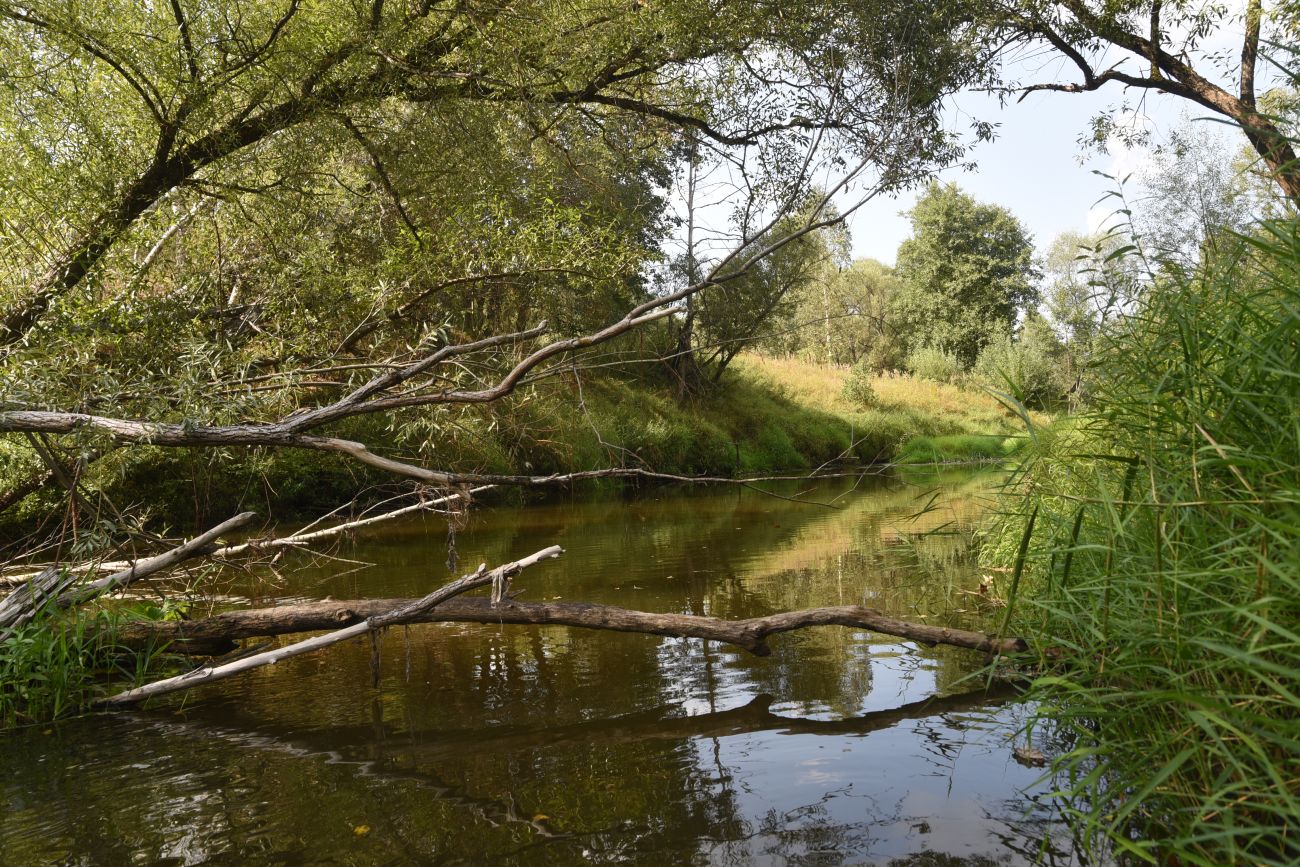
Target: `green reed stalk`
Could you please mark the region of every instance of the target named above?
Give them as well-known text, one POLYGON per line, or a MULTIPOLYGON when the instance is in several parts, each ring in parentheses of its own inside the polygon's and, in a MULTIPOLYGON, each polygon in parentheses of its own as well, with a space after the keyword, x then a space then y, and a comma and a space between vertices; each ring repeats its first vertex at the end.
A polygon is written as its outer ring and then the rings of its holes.
POLYGON ((1240 863, 1283 865, 1300 863, 1300 595, 1300 223, 1267 224, 1230 255, 1223 254, 1188 277, 1153 274, 1151 286, 1109 338, 1099 360, 1098 392, 1090 410, 1035 445, 1016 495, 999 530, 988 539, 986 556, 1024 569, 1016 622, 1009 624, 1043 648, 1056 648, 1063 662, 1048 659, 1031 692, 1041 703, 1035 731, 1057 750, 1055 769, 1081 836, 1091 849, 1137 862, 1213 865, 1240 863), (1044 528, 1025 549, 1030 515, 1044 528), (1051 581, 1045 569, 1060 562, 1065 576, 1051 581))

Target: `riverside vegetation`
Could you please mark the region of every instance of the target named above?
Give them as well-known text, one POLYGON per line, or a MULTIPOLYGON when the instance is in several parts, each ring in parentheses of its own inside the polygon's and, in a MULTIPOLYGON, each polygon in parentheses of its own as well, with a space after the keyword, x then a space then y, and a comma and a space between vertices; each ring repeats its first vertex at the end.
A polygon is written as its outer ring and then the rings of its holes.
POLYGON ((1038 432, 1003 497, 1008 509, 984 548, 989 562, 1024 566, 1009 627, 1030 638, 1042 655, 1029 695, 1040 700, 1034 735, 1060 752, 1056 767, 1083 836, 1094 847, 1110 845, 1141 860, 1203 864, 1294 864, 1300 857, 1300 713, 1300 412, 1300 223, 1293 219, 1259 225, 1183 274, 1162 269, 1122 323, 1105 334, 1098 360, 1098 389, 1087 412, 1038 432))
MULTIPOLYGON (((1290 5, 1045 2, 853 3, 604 2, 281 4, 68 4, 0 4, 0 533, 15 571, 37 561, 82 591, 37 603, 36 581, 8 596, 23 621, 0 634, 0 703, 10 724, 80 712, 112 682, 140 680, 158 657, 118 651, 112 634, 125 602, 97 596, 135 580, 131 565, 111 587, 81 581, 99 562, 141 562, 181 533, 264 516, 350 515, 392 500, 446 505, 449 573, 474 485, 526 491, 595 478, 600 485, 657 474, 743 476, 843 462, 1015 461, 983 553, 996 576, 988 630, 1029 638, 1033 739, 1051 761, 1085 854, 1166 863, 1295 863, 1300 743, 1297 720, 1297 236, 1300 22, 1290 5), (971 88, 1010 96, 1118 88, 1163 95, 1232 123, 1246 143, 1234 161, 1187 123, 1162 144, 1123 232, 1061 238, 1042 256, 1014 214, 933 179, 994 136, 995 122, 979 118, 965 137, 949 130, 950 98, 971 88), (870 199, 919 189, 895 268, 853 257, 845 222, 870 199), (1021 51, 1059 58, 1078 81, 1019 81, 1021 51), (1231 70, 1204 46, 1229 30, 1241 39, 1231 70)), ((1087 142, 1142 139, 1119 106, 1093 120, 1087 142)), ((164 596, 222 586, 220 569, 205 565, 164 596)), ((136 614, 181 617, 170 603, 136 614)))

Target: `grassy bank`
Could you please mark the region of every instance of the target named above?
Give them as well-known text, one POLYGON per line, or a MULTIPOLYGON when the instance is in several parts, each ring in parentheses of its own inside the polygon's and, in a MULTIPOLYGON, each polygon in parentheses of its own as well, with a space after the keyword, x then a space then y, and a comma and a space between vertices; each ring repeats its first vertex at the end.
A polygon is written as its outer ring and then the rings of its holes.
MULTIPOLYGON (((561 377, 546 381, 491 407, 403 414, 397 423, 375 415, 350 420, 332 433, 373 444, 383 452, 436 467, 464 471, 540 474, 612 467, 642 467, 667 473, 733 475, 812 468, 836 459, 853 462, 978 460, 999 457, 1020 425, 991 395, 898 374, 873 378, 874 399, 869 406, 844 397, 846 369, 750 355, 739 358, 718 386, 696 398, 681 403, 667 384, 653 375, 561 377)), ((244 507, 281 518, 314 513, 350 500, 360 490, 391 485, 394 478, 341 458, 294 450, 262 451, 184 450, 141 447, 112 453, 95 464, 85 483, 103 487, 114 501, 150 522, 176 528, 203 525, 244 507)), ((24 511, 30 516, 48 514, 58 495, 57 489, 30 497, 24 511)), ((10 454, 6 464, 30 473, 34 460, 10 454)))

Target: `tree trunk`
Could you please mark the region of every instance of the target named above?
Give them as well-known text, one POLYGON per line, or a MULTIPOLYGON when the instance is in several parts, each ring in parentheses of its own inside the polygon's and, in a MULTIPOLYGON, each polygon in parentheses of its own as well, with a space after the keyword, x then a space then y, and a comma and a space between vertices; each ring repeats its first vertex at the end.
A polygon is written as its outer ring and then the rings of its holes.
MULTIPOLYGON (((766 640, 772 634, 818 626, 837 626, 867 630, 932 645, 940 644, 997 654, 1024 652, 1029 647, 1022 638, 997 638, 982 633, 899 620, 862 606, 821 607, 734 621, 693 615, 643 612, 611 606, 571 602, 524 602, 509 599, 494 605, 487 598, 452 598, 411 618, 409 622, 471 622, 488 624, 555 625, 666 636, 703 638, 735 645, 762 657, 771 653, 766 640)), ((393 599, 312 602, 273 608, 228 612, 193 621, 140 622, 123 625, 116 641, 132 647, 171 641, 171 649, 203 651, 226 645, 234 639, 346 628, 412 604, 413 600, 393 599)))

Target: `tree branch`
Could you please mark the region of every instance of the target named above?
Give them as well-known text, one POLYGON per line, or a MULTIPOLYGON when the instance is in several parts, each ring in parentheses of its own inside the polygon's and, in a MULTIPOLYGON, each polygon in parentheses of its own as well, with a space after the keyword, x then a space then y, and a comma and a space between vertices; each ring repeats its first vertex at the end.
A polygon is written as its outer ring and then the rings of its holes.
POLYGON ((343 124, 358 142, 366 153, 383 187, 388 194, 417 247, 423 250, 423 242, 419 232, 405 208, 389 174, 372 142, 365 136, 350 117, 343 115, 341 119, 343 124))
POLYGON ((381 628, 415 621, 446 600, 475 588, 490 585, 494 585, 494 597, 499 595, 499 589, 522 570, 541 561, 557 557, 563 552, 559 546, 550 546, 527 557, 489 571, 482 565, 474 572, 444 586, 418 600, 409 601, 386 611, 374 614, 358 623, 323 635, 222 665, 203 669, 152 683, 99 700, 94 704, 101 707, 129 705, 156 696, 189 689, 227 678, 246 671, 329 646, 381 628))
POLYGON ((1256 107, 1255 78, 1256 66, 1261 29, 1262 9, 1261 0, 1249 0, 1245 14, 1245 30, 1241 55, 1240 84, 1240 100, 1253 111, 1256 107))
POLYGON ((190 34, 189 26, 182 9, 179 0, 170 0, 170 7, 177 25, 189 75, 191 81, 196 81, 200 75, 196 56, 190 34))

